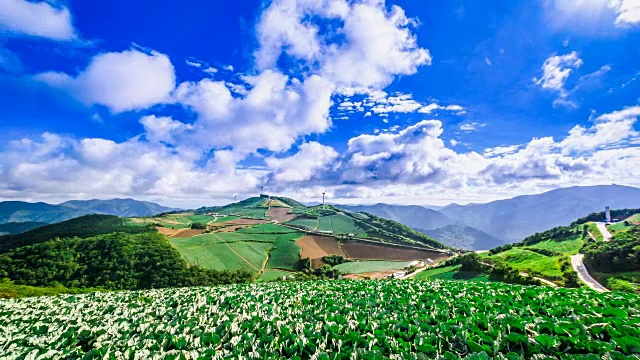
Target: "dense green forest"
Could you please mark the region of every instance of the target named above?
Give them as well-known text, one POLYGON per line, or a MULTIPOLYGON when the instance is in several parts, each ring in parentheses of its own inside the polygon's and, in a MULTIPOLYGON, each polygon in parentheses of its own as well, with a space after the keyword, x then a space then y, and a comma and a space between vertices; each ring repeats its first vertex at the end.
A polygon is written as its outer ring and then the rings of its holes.
POLYGON ((204 286, 251 281, 255 275, 246 271, 232 272, 220 272, 196 267, 189 267, 163 235, 152 232, 136 234, 116 233, 96 236, 84 239, 78 238, 58 239, 12 249, 0 256, 0 278, 9 278, 17 285, 46 286, 54 286, 59 283, 68 288, 99 287, 111 290, 191 286, 204 286))
POLYGON ((636 271, 640 270, 640 227, 637 226, 632 229, 615 235, 611 242, 592 242, 585 246, 582 251, 585 255, 584 262, 589 269, 600 272, 610 273, 636 271))
POLYGON ((124 225, 122 220, 116 216, 108 215, 87 215, 58 223, 44 226, 16 235, 10 235, 0 236, 0 252, 4 252, 11 249, 27 245, 37 244, 57 238, 68 238, 73 237, 82 238, 86 238, 108 233, 120 232, 132 234, 148 232, 156 230, 151 226, 128 226, 124 225))

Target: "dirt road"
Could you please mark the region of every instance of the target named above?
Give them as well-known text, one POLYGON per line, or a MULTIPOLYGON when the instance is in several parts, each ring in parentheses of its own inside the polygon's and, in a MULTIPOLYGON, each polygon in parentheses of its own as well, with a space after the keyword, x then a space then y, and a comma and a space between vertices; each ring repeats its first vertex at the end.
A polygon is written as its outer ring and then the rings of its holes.
POLYGON ((594 222, 601 233, 604 241, 610 241, 612 235, 608 230, 604 222, 594 222))
POLYGON ((571 263, 574 269, 578 273, 578 277, 592 289, 598 292, 608 292, 609 290, 594 280, 588 272, 583 262, 584 254, 578 254, 571 256, 571 263))

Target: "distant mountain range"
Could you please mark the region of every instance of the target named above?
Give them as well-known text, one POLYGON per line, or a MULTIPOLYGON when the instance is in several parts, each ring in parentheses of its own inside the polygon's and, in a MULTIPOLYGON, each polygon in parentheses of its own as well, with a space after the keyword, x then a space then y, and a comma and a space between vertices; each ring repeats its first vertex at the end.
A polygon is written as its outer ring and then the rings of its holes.
POLYGON ((348 210, 362 211, 389 218, 424 232, 447 245, 457 247, 456 243, 467 244, 466 250, 485 250, 495 247, 495 239, 509 244, 519 241, 530 235, 561 225, 567 225, 576 219, 591 213, 601 211, 607 206, 615 209, 640 207, 640 189, 632 187, 616 185, 601 185, 599 186, 580 186, 558 189, 540 194, 520 196, 509 199, 480 204, 459 205, 454 204, 440 208, 434 207, 427 208, 418 206, 391 205, 383 204, 356 206, 338 205, 348 210), (446 225, 458 225, 458 227, 446 227, 446 225))
POLYGON ((366 212, 381 217, 399 222, 407 226, 417 229, 435 229, 452 223, 451 219, 443 213, 420 206, 414 205, 398 205, 377 204, 373 205, 337 205, 341 208, 355 212, 366 212))
POLYGON ((439 241, 451 247, 472 250, 485 250, 505 245, 504 241, 485 232, 472 227, 461 225, 451 224, 439 228, 428 230, 416 229, 439 241))
POLYGON ((130 199, 111 199, 109 200, 74 200, 55 205, 41 202, 33 203, 18 201, 10 201, 0 202, 0 224, 14 223, 13 228, 19 227, 19 223, 31 222, 48 223, 54 223, 70 219, 89 214, 101 214, 123 216, 148 216, 165 212, 173 211, 178 209, 163 206, 155 203, 130 199))
POLYGON ((10 223, 0 224, 0 236, 7 235, 11 235, 18 234, 37 228, 41 227, 49 224, 41 222, 8 222, 10 223))

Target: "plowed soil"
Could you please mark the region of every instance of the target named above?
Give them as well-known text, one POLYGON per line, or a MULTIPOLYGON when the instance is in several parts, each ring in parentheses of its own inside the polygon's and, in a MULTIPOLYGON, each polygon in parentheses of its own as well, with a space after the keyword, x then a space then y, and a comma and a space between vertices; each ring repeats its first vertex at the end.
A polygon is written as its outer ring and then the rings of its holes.
POLYGON ((435 261, 435 260, 446 257, 446 254, 425 250, 421 250, 394 246, 380 245, 363 242, 354 241, 352 242, 344 242, 342 248, 349 258, 356 259, 394 260, 403 261, 408 261, 425 259, 429 258, 435 261))
POLYGON ((219 229, 215 232, 234 232, 239 229, 249 226, 250 225, 232 225, 222 228, 219 229))
POLYGON ((162 227, 156 227, 159 233, 163 235, 166 235, 170 237, 179 232, 183 230, 181 229, 173 229, 162 227))
POLYGON ((268 216, 272 217, 275 221, 279 222, 283 222, 289 220, 290 220, 296 217, 296 215, 288 213, 291 211, 291 208, 283 207, 270 207, 266 214, 268 216))
POLYGON ((297 245, 302 247, 301 258, 307 258, 314 259, 321 258, 327 255, 334 254, 346 256, 340 247, 338 242, 335 238, 315 235, 307 235, 297 241, 297 245))
POLYGON ((173 238, 185 238, 194 236, 202 234, 206 230, 200 229, 183 229, 172 235, 170 236, 173 238))

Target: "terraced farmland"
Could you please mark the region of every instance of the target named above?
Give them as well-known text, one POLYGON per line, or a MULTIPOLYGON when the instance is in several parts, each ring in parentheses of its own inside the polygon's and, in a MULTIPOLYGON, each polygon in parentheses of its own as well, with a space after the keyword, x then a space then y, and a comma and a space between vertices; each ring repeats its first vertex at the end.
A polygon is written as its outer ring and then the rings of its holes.
POLYGON ((186 238, 171 238, 170 242, 190 264, 221 271, 226 270, 232 271, 243 269, 259 272, 267 265, 267 259, 269 254, 268 268, 291 270, 299 258, 300 250, 294 242, 304 234, 273 224, 258 224, 231 232, 223 232, 209 233, 186 238))
POLYGON ((356 259, 372 259, 383 260, 406 261, 425 259, 429 258, 435 260, 446 257, 447 256, 443 253, 397 246, 378 244, 370 242, 358 241, 344 241, 342 248, 349 258, 356 259))
POLYGON ((318 221, 319 221, 318 230, 331 232, 336 235, 343 234, 354 234, 360 237, 366 236, 366 232, 361 228, 355 224, 354 220, 348 216, 343 214, 336 214, 334 215, 321 217, 318 221))
POLYGON ((508 358, 584 359, 601 358, 614 359, 637 358, 640 352, 640 297, 616 292, 601 294, 587 290, 557 289, 488 283, 484 284, 444 281, 317 281, 235 285, 210 288, 189 288, 118 292, 54 297, 0 300, 0 348, 8 359, 45 357, 51 359, 81 358, 90 359, 168 358, 175 359, 224 358, 373 359, 396 358, 417 359, 454 358, 487 359, 491 357, 508 358))

